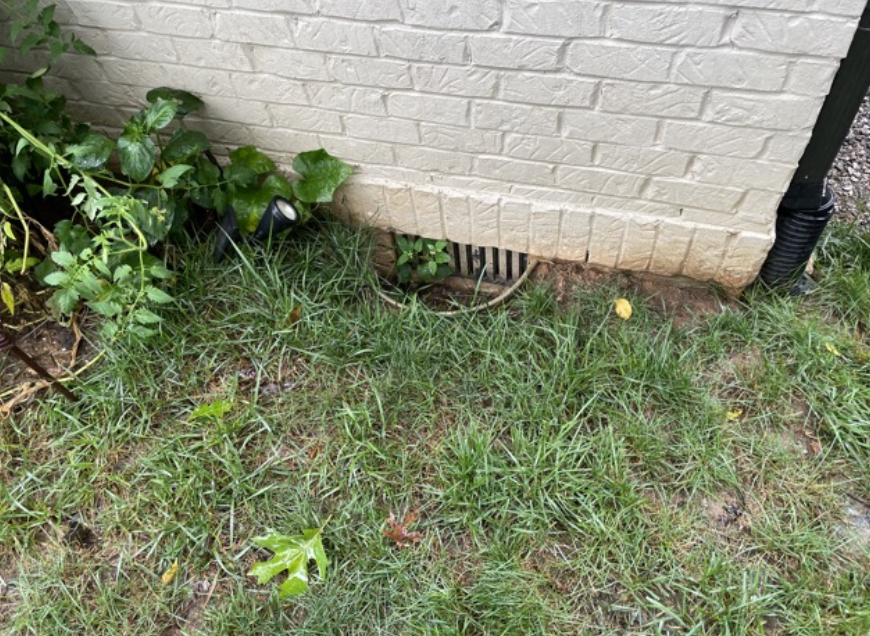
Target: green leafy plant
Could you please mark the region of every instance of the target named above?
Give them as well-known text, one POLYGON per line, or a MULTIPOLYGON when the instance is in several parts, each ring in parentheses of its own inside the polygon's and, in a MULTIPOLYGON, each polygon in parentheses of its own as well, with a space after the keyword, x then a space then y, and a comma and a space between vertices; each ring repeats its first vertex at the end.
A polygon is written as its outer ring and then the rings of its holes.
MULTIPOLYGON (((148 307, 173 301, 161 284, 171 278, 171 272, 154 248, 181 230, 192 216, 205 210, 223 211, 231 204, 236 211, 243 231, 251 232, 274 195, 289 198, 305 222, 315 205, 330 201, 336 188, 351 174, 351 168, 322 149, 299 154, 293 164, 300 178, 294 182, 278 172, 275 162, 251 145, 233 150, 225 167, 212 155, 212 145, 203 133, 186 128, 185 119, 204 105, 196 95, 164 86, 148 92, 146 105, 127 122, 117 141, 73 121, 67 114, 65 99, 46 90, 41 80, 58 56, 70 50, 90 55, 94 52, 75 36, 64 36, 54 18, 54 7, 39 10, 35 1, 0 5, 18 16, 11 22, 11 42, 21 37, 17 52, 29 55, 34 47, 48 47, 48 63, 27 77, 23 85, 0 85, 0 209, 4 217, 0 242, 0 272, 23 273, 38 262, 30 253, 31 239, 29 227, 35 220, 28 215, 45 196, 67 201, 68 217, 55 226, 47 256, 34 270, 39 281, 56 289, 48 304, 58 316, 69 315, 82 304, 111 320, 103 325, 108 335, 116 335, 121 327, 140 338, 152 335, 162 319, 148 307)), ((10 286, 3 280, 1 298, 10 310, 15 307, 10 286)))
POLYGON ((425 283, 441 280, 451 275, 453 271, 449 264, 450 258, 447 252, 448 241, 397 236, 396 241, 397 256, 396 265, 398 281, 403 284, 411 283, 416 279, 425 283))
POLYGON ((312 529, 304 529, 300 535, 284 535, 273 532, 265 536, 251 539, 257 546, 272 551, 275 555, 268 561, 254 563, 249 572, 248 576, 256 576, 260 585, 266 583, 279 574, 286 571, 288 576, 279 588, 279 597, 283 599, 289 596, 301 595, 307 591, 309 586, 309 561, 315 561, 321 579, 325 580, 328 561, 322 542, 323 526, 312 529))

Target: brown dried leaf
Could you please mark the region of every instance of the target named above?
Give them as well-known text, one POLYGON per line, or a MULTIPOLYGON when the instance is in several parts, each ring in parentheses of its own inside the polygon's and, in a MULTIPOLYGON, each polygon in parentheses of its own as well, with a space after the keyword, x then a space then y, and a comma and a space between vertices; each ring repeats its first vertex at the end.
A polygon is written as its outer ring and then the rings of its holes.
POLYGON ((413 511, 405 514, 401 522, 397 520, 395 514, 391 511, 387 521, 388 527, 382 531, 383 535, 396 544, 397 547, 401 549, 412 545, 419 542, 423 537, 425 533, 410 531, 407 527, 416 522, 419 517, 419 511, 413 511))

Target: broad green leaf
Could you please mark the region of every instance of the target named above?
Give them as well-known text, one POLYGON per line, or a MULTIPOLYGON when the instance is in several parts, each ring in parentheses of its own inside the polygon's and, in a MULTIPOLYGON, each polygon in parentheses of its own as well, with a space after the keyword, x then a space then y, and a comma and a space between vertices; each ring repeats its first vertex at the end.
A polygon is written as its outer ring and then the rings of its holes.
POLYGON ((224 415, 232 409, 232 402, 221 400, 200 405, 188 416, 188 420, 209 419, 209 418, 221 420, 224 415))
POLYGON ((81 54, 94 56, 97 52, 91 47, 79 38, 74 36, 72 43, 74 50, 81 54))
POLYGON ((293 163, 293 169, 302 178, 293 184, 294 193, 301 201, 309 203, 327 203, 331 201, 335 190, 352 174, 353 170, 350 166, 328 154, 324 149, 314 151, 304 152, 296 156, 293 163))
POLYGON ((129 265, 125 264, 116 268, 113 275, 113 281, 117 284, 122 284, 128 280, 129 280, 133 272, 133 268, 129 265))
MULTIPOLYGON (((206 136, 202 132, 179 129, 171 138, 163 150, 161 156, 162 160, 170 163, 188 160, 200 153, 210 149, 211 145, 206 136)), ((212 167, 217 171, 216 167, 212 167)))
POLYGON ((146 95, 146 98, 149 102, 154 103, 161 99, 175 102, 177 106, 175 117, 181 119, 191 113, 198 111, 204 104, 202 100, 196 96, 186 91, 167 87, 159 87, 149 91, 146 95))
POLYGON ((127 327, 130 334, 142 340, 147 339, 157 334, 159 332, 157 330, 140 325, 136 324, 132 324, 127 327))
POLYGON ((61 288, 52 295, 51 300, 54 305, 61 314, 70 315, 75 309, 80 298, 79 294, 75 290, 68 288, 61 288))
POLYGON ((173 300, 172 296, 157 288, 152 286, 147 286, 145 290, 147 297, 153 302, 160 304, 164 304, 172 302, 173 300))
POLYGON ((135 181, 143 181, 148 178, 154 165, 155 157, 155 144, 149 137, 140 135, 133 136, 123 135, 118 139, 118 146, 121 162, 121 171, 135 181))
MULTIPOLYGON (((260 186, 235 191, 229 200, 236 212, 239 225, 242 230, 249 233, 256 228, 262 215, 271 201, 276 196, 281 196, 291 200, 293 196, 292 185, 287 178, 279 174, 272 174, 267 177, 260 186)), ((305 222, 304 217, 299 222, 305 222)))
POLYGON ((303 530, 302 534, 290 536, 273 533, 266 536, 253 538, 253 542, 260 547, 272 551, 275 555, 268 561, 255 563, 247 574, 257 577, 259 584, 264 584, 283 571, 287 570, 287 578, 279 589, 279 597, 283 598, 304 593, 308 588, 309 573, 308 568, 309 561, 315 561, 321 578, 325 580, 328 561, 322 542, 322 527, 303 530))
POLYGON ((266 155, 253 146, 243 146, 230 153, 231 165, 237 165, 244 166, 252 170, 259 175, 268 173, 274 171, 276 167, 275 163, 266 155))
POLYGON ((3 303, 11 315, 14 315, 15 309, 15 297, 11 287, 8 283, 4 282, 0 286, 0 297, 3 303))
POLYGON ((258 173, 246 165, 236 164, 230 164, 224 171, 224 176, 227 181, 238 188, 249 188, 257 185, 258 177, 258 173))
POLYGON ((76 262, 76 257, 72 254, 66 251, 60 250, 62 251, 56 251, 51 253, 51 258, 56 264, 67 268, 73 266, 76 262))
POLYGON ((45 284, 52 286, 60 286, 66 284, 70 280, 70 276, 65 272, 55 271, 44 276, 43 280, 45 284))
POLYGON ((14 241, 16 238, 10 222, 7 221, 2 224, 2 229, 4 234, 10 239, 14 241))
POLYGON ((178 104, 174 101, 169 101, 162 99, 157 99, 152 105, 144 110, 144 121, 147 132, 151 132, 165 128, 174 118, 178 109, 178 104))
POLYGON ((119 315, 122 311, 122 307, 119 303, 111 301, 92 301, 87 303, 88 307, 99 314, 110 318, 119 315))
POLYGON ((67 146, 67 152, 72 155, 74 164, 79 168, 83 170, 97 170, 102 169, 110 157, 114 149, 114 144, 111 140, 104 136, 96 133, 89 133, 81 143, 73 145, 67 146))
POLYGON ((156 324, 162 321, 161 317, 144 308, 139 308, 132 314, 132 318, 137 322, 141 324, 156 324))
POLYGON ((186 164, 180 164, 169 168, 157 176, 157 180, 166 188, 174 188, 178 183, 182 175, 194 169, 193 166, 186 164))

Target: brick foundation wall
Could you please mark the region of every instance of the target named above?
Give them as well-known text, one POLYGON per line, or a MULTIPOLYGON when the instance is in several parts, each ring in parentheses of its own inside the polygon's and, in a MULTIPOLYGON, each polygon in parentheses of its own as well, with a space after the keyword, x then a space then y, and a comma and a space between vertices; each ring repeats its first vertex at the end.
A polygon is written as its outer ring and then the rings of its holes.
POLYGON ((95 122, 118 127, 153 86, 168 85, 198 93, 208 105, 198 126, 223 145, 257 144, 288 165, 296 152, 321 146, 357 166, 357 173, 342 191, 338 206, 350 214, 400 231, 522 251, 541 256, 713 281, 738 288, 753 280, 771 244, 776 208, 803 151, 840 59, 849 48, 865 0, 633 0, 166 0, 162 2, 64 0, 57 15, 99 51, 97 59, 70 57, 55 69, 75 108, 95 122))

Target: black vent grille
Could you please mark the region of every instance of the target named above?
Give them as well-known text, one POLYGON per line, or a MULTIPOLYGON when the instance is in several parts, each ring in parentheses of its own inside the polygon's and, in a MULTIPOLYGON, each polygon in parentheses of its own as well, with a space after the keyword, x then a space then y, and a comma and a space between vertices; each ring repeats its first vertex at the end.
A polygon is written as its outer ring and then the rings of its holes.
MULTIPOLYGON (((528 266, 528 254, 494 247, 484 247, 458 243, 448 242, 447 251, 451 259, 450 264, 456 275, 479 280, 505 284, 513 283, 522 276, 528 266)), ((415 240, 420 237, 405 235, 409 238, 415 240)))

